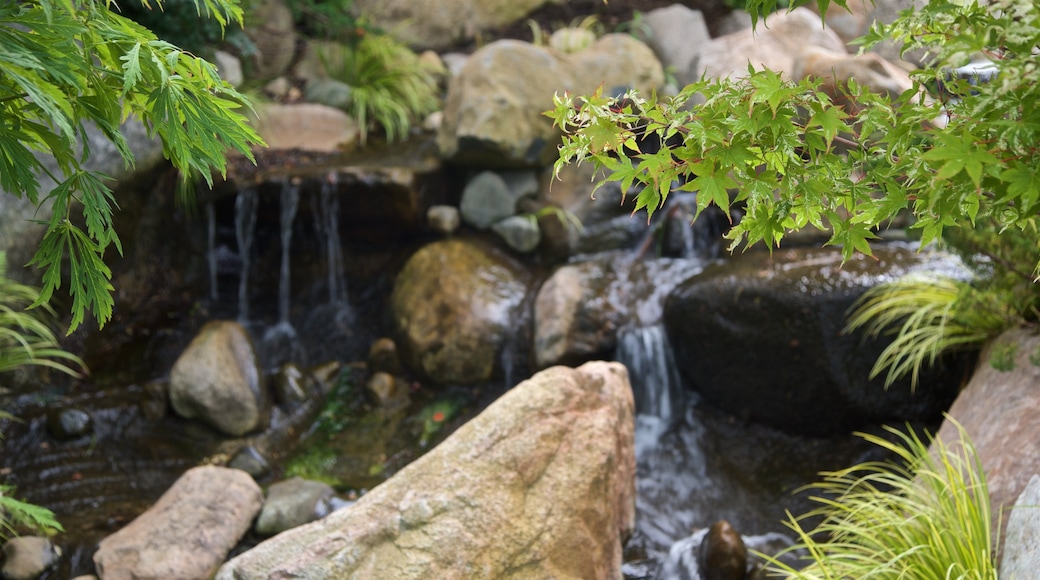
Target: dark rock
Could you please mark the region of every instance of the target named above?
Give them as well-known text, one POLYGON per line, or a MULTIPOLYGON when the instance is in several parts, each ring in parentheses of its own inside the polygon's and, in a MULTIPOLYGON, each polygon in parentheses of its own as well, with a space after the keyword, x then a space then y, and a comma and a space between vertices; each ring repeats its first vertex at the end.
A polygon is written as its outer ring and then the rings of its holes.
POLYGON ((161 419, 166 416, 168 407, 168 384, 164 381, 152 381, 144 384, 142 398, 139 403, 139 407, 142 413, 147 419, 155 421, 161 419))
POLYGON ((255 479, 261 479, 270 473, 271 469, 267 460, 256 447, 249 445, 240 450, 228 463, 228 468, 238 469, 244 471, 250 475, 255 479))
POLYGON ((748 253, 709 268, 678 286, 666 300, 664 321, 682 374, 705 399, 733 415, 797 433, 819 435, 848 432, 868 422, 901 421, 936 417, 952 403, 961 377, 959 364, 940 364, 921 378, 922 387, 912 393, 907 379, 885 389, 883 378, 867 378, 887 339, 867 340, 860 333, 844 334, 847 309, 870 287, 912 271, 938 271, 963 276, 964 270, 953 256, 934 252, 919 252, 907 246, 875 247, 876 260, 858 254, 843 265, 837 249, 805 249, 748 253))
POLYGON ((384 372, 393 375, 399 375, 404 371, 401 362, 396 343, 390 338, 384 337, 378 339, 373 342, 370 348, 367 362, 369 371, 373 373, 378 372, 384 372))
POLYGON ((306 400, 308 396, 308 389, 305 388, 304 381, 308 380, 301 369, 293 363, 285 363, 279 367, 278 371, 273 378, 273 390, 276 403, 281 406, 289 406, 298 404, 306 400))
POLYGON ((698 563, 704 580, 745 580, 748 562, 748 554, 747 549, 741 537, 727 520, 719 520, 711 526, 701 543, 698 552, 698 563))
POLYGON ((93 420, 90 414, 80 409, 71 408, 69 409, 55 410, 47 413, 47 423, 48 431, 54 436, 61 439, 69 439, 82 436, 91 432, 93 428, 93 420))
POLYGON ((323 517, 333 511, 330 501, 335 491, 327 484, 295 477, 288 480, 276 483, 270 486, 267 497, 256 523, 255 529, 258 534, 269 536, 323 517))

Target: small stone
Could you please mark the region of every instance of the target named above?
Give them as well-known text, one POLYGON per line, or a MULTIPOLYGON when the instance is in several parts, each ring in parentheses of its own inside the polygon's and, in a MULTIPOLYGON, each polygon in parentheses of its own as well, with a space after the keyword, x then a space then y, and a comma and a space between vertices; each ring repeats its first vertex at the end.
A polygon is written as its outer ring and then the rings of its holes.
POLYGON ((71 409, 54 410, 48 413, 47 418, 47 423, 48 431, 54 436, 60 439, 69 439, 79 437, 87 434, 91 432, 93 428, 93 421, 91 416, 87 412, 80 409, 71 408, 71 409))
POLYGON ((310 373, 320 386, 321 390, 326 393, 331 392, 338 378, 343 365, 338 361, 329 361, 310 368, 310 373))
POLYGON ((235 56, 225 51, 218 50, 214 52, 214 61, 221 79, 227 82, 234 87, 238 87, 244 82, 244 77, 240 60, 235 56))
POLYGON ((460 207, 462 218, 465 222, 481 230, 486 230, 493 224, 515 213, 516 201, 507 183, 496 173, 492 171, 483 171, 470 180, 463 191, 460 207))
POLYGON ((541 235, 536 220, 521 216, 512 216, 493 225, 492 230, 502 238, 508 246, 521 253, 528 253, 537 248, 541 239, 541 235))
POLYGON ((403 369, 396 344, 391 338, 383 337, 374 341, 370 348, 367 361, 369 371, 373 373, 380 372, 384 372, 393 375, 400 375, 403 369))
POLYGON ((292 86, 291 82, 286 77, 282 76, 274 79, 266 84, 263 91, 273 98, 278 100, 283 99, 287 96, 292 86))
POLYGON ((270 465, 266 459, 255 447, 250 445, 243 448, 234 456, 228 464, 228 468, 238 469, 244 471, 250 475, 255 479, 260 479, 270 473, 270 465))
POLYGON ((276 403, 281 406, 288 406, 300 403, 307 399, 307 392, 304 386, 305 377, 302 370, 292 363, 284 363, 279 369, 273 378, 273 386, 276 403))
POLYGON ((395 399, 398 391, 396 381, 394 377, 388 373, 384 372, 377 372, 366 382, 366 389, 374 398, 379 405, 386 405, 395 399))
POLYGON ((346 109, 350 102, 352 89, 348 84, 334 79, 323 78, 313 80, 308 83, 304 95, 307 101, 321 104, 343 110, 346 109))
POLYGON ((266 500, 256 523, 256 533, 263 535, 273 535, 320 518, 333 511, 330 501, 335 493, 332 487, 324 483, 295 477, 288 480, 276 483, 269 488, 266 500))
POLYGON ((698 563, 703 577, 707 580, 744 580, 747 572, 747 549, 741 537, 727 520, 719 520, 712 525, 702 540, 699 548, 698 563))
POLYGON ((34 536, 22 536, 7 541, 3 547, 5 561, 0 573, 6 580, 33 580, 37 578, 52 565, 60 555, 60 551, 47 538, 34 536))
POLYGON ((460 225, 460 215, 457 207, 445 205, 435 205, 430 207, 427 213, 427 220, 431 229, 441 234, 448 235, 455 233, 458 229, 460 225))

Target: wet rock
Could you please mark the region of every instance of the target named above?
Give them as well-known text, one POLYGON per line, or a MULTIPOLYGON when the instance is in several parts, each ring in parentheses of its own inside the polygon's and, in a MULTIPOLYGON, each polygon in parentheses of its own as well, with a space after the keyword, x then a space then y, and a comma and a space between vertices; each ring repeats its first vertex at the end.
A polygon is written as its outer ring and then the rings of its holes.
POLYGON ((785 73, 785 78, 790 78, 798 56, 811 47, 820 47, 836 53, 846 53, 844 42, 831 30, 822 26, 818 15, 803 7, 789 12, 781 11, 768 16, 764 23, 760 22, 756 30, 748 29, 714 39, 703 46, 691 68, 683 73, 684 79, 698 79, 703 74, 710 78, 717 77, 740 78, 746 76, 749 63, 759 70, 766 68, 775 71, 785 73))
POLYGON ((271 150, 288 150, 297 149, 319 152, 337 152, 353 144, 360 134, 356 123, 344 111, 314 102, 288 105, 268 104, 258 107, 258 119, 255 124, 256 129, 271 150))
POLYGON ((567 265, 558 268, 538 291, 534 306, 534 353, 536 366, 541 369, 554 364, 567 364, 610 351, 614 348, 617 330, 628 313, 623 305, 609 298, 618 291, 619 282, 610 261, 600 260, 567 265))
POLYGON ((179 478, 155 504, 125 527, 101 541, 93 559, 98 575, 105 578, 203 578, 210 577, 245 533, 260 510, 262 502, 262 491, 249 475, 239 470, 213 466, 192 468, 179 478))
POLYGON ((540 243, 541 236, 537 221, 523 216, 511 216, 493 225, 492 230, 511 248, 521 253, 528 253, 534 251, 540 243))
POLYGON ((398 403, 406 405, 409 399, 408 394, 408 387, 406 383, 385 372, 377 372, 370 377, 366 383, 365 389, 372 397, 376 404, 383 406, 390 406, 398 403))
POLYGON ((4 562, 0 575, 7 580, 35 580, 56 562, 60 555, 60 551, 46 537, 28 536, 21 536, 9 540, 3 544, 4 562))
POLYGON ((270 536, 294 527, 299 526, 326 516, 333 510, 330 502, 335 493, 332 487, 324 483, 294 477, 271 485, 255 526, 256 532, 261 535, 270 536))
POLYGON ((481 230, 485 230, 495 223, 515 213, 517 200, 506 183, 499 175, 492 171, 483 171, 468 182, 463 192, 459 209, 464 222, 481 230))
POLYGON ((307 83, 304 95, 308 102, 316 103, 343 110, 346 110, 351 100, 351 89, 350 85, 338 80, 326 78, 313 79, 307 83))
MULTIPOLYGON (((998 546, 1005 545, 1003 529, 1018 510, 1011 508, 1035 475, 1040 472, 1040 439, 1036 435, 1040 430, 1040 391, 1036 388, 1040 381, 1040 368, 1032 360, 1040 360, 1040 336, 1028 329, 1012 329, 994 339, 980 354, 976 371, 949 410, 949 415, 963 426, 972 439, 985 471, 991 504, 992 529, 995 536, 999 533, 998 546), (1012 353, 1013 369, 1006 371, 996 370, 989 362, 997 349, 1012 353)), ((949 445, 959 440, 955 426, 946 420, 936 435, 949 445)), ((1032 512, 1037 508, 1029 507, 1023 511, 1032 512)))
POLYGON ((702 566, 701 550, 712 543, 707 539, 713 527, 696 530, 692 535, 675 542, 669 550, 667 556, 656 577, 662 580, 709 580, 713 578, 736 578, 740 580, 757 580, 765 578, 762 568, 765 562, 759 554, 776 557, 782 562, 795 568, 803 567, 808 553, 804 550, 783 551, 789 550, 794 543, 790 537, 774 532, 752 536, 725 533, 728 538, 725 545, 744 546, 745 567, 742 571, 738 565, 733 567, 726 575, 714 576, 702 566))
POLYGON ((1004 540, 1001 544, 1003 555, 1000 561, 999 578, 1003 580, 1018 578, 1027 578, 1040 569, 1040 545, 1035 540, 1040 532, 1040 513, 1036 509, 1040 504, 1040 475, 1034 474, 1017 500, 1014 507, 1006 519, 1008 523, 1004 540))
POLYGON ((461 164, 485 167, 538 168, 548 166, 557 155, 558 134, 551 121, 543 112, 551 108, 553 95, 566 90, 579 94, 591 92, 598 87, 633 87, 648 91, 663 84, 663 70, 653 53, 646 45, 628 35, 607 34, 587 49, 571 55, 562 55, 550 49, 515 40, 500 40, 487 45, 471 55, 457 75, 450 82, 438 143, 444 157, 461 164))
POLYGON ((427 213, 427 221, 431 229, 436 232, 445 235, 450 235, 456 232, 460 226, 461 222, 461 217, 457 207, 446 205, 435 205, 430 207, 427 213))
POLYGON ((47 427, 49 432, 54 436, 60 439, 69 439, 82 436, 90 433, 93 429, 93 420, 90 414, 81 409, 71 408, 51 411, 47 415, 47 427))
POLYGON ((748 564, 748 552, 743 540, 729 522, 724 520, 719 520, 711 526, 702 540, 699 548, 697 561, 704 580, 745 580, 748 564))
POLYGON ((304 402, 308 397, 308 390, 303 383, 308 380, 303 371, 293 363, 282 364, 273 378, 273 390, 276 403, 281 406, 288 407, 304 402))
POLYGON ((910 272, 930 271, 965 277, 966 272, 954 256, 932 251, 919 252, 907 245, 875 246, 875 259, 857 254, 843 265, 839 250, 803 248, 773 252, 750 252, 712 266, 678 286, 666 301, 664 319, 681 373, 710 402, 738 418, 755 421, 795 433, 814 435, 846 433, 866 423, 934 418, 949 405, 957 391, 960 365, 950 358, 922 376, 922 387, 911 393, 909 380, 900 381, 885 390, 883 377, 868 380, 869 372, 890 338, 866 339, 861 333, 843 334, 847 310, 868 288, 910 272))
POLYGON ((471 39, 483 32, 498 28, 519 21, 536 9, 550 2, 549 0, 355 0, 353 6, 359 13, 364 14, 374 26, 387 32, 414 49, 446 49, 471 39))
POLYGON ((411 369, 439 383, 472 383, 492 378, 499 352, 506 335, 514 329, 518 308, 527 290, 528 275, 519 264, 496 250, 465 241, 452 239, 436 242, 423 247, 409 259, 396 278, 391 299, 391 311, 402 355, 411 369))
POLYGON ((367 362, 369 372, 384 372, 394 375, 398 375, 402 373, 403 369, 396 343, 391 338, 383 337, 374 341, 369 350, 367 362))
POLYGON ((634 496, 633 403, 625 369, 617 363, 594 362, 577 369, 553 367, 521 383, 425 455, 359 499, 350 509, 336 512, 318 521, 286 531, 228 562, 217 575, 219 580, 283 577, 350 577, 398 580, 436 578, 446 579, 543 577, 566 578, 621 578, 622 542, 634 525, 634 496))
POLYGON ((174 364, 170 374, 170 400, 175 412, 188 419, 198 418, 226 434, 238 436, 263 427, 267 398, 251 340, 243 327, 235 321, 213 321, 203 327, 174 364))
POLYGON ((263 455, 256 447, 249 445, 240 450, 228 463, 228 468, 237 469, 246 472, 255 479, 260 479, 268 475, 271 470, 270 465, 267 460, 263 455))

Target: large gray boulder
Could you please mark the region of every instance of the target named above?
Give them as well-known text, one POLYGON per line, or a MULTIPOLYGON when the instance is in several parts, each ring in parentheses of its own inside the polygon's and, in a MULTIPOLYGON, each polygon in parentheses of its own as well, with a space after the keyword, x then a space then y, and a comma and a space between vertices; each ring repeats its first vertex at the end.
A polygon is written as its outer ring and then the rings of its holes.
POLYGON ((548 166, 557 155, 558 133, 544 112, 553 107, 553 94, 588 94, 601 86, 606 90, 631 87, 647 92, 662 85, 664 80, 663 69, 650 48, 629 35, 607 34, 588 48, 572 54, 560 54, 548 48, 514 40, 501 40, 491 43, 475 52, 450 83, 438 140, 442 155, 458 163, 488 167, 510 167, 523 168, 548 166))
POLYGON ((396 278, 391 299, 391 313, 402 355, 412 370, 440 384, 465 384, 488 380, 493 376, 504 338, 514 326, 519 314, 519 307, 527 291, 529 275, 516 261, 498 250, 459 238, 427 244, 409 259, 396 278))
POLYGON ((814 435, 847 433, 869 422, 885 422, 935 418, 950 405, 957 390, 957 366, 951 360, 924 374, 915 393, 905 379, 885 389, 883 378, 868 379, 871 368, 890 338, 868 340, 860 333, 844 334, 847 310, 868 288, 910 272, 937 271, 964 276, 963 266, 951 255, 928 251, 919 253, 907 245, 873 247, 875 259, 858 254, 843 264, 839 250, 807 248, 747 253, 710 267, 678 286, 666 300, 664 320, 681 374, 704 398, 732 415, 796 433, 814 435))
POLYGON ((201 420, 229 435, 239 436, 263 427, 268 400, 252 342, 247 332, 239 323, 231 321, 212 321, 203 327, 177 360, 170 372, 170 401, 173 408, 182 417, 201 420))
POLYGON ((1040 569, 1040 545, 1036 542, 1040 529, 1040 513, 1037 509, 1040 504, 1040 475, 1034 474, 1030 479, 1025 489, 1020 495, 1014 507, 1006 517, 1007 525, 1005 538, 1001 543, 1003 555, 1000 561, 999 576, 1001 580, 1010 580, 1026 578, 1040 569))
POLYGON ((202 466, 189 470, 150 508, 125 527, 102 540, 93 558, 99 576, 108 580, 143 578, 208 578, 213 574, 247 530, 262 505, 262 490, 245 471, 213 466, 202 466))
POLYGON ((632 396, 625 368, 617 363, 593 362, 576 369, 553 367, 518 385, 428 453, 361 498, 356 504, 312 523, 282 533, 228 562, 217 574, 217 580, 273 578, 334 578, 374 580, 442 579, 457 580, 544 578, 568 579, 621 578, 622 544, 634 525, 634 425, 632 396))
MULTIPOLYGON (((1011 509, 1036 473, 1040 473, 1040 401, 1040 366, 1033 362, 1040 350, 1040 336, 1030 329, 1021 328, 1008 331, 992 341, 981 353, 976 371, 949 410, 949 416, 960 423, 971 438, 985 470, 991 505, 992 528, 995 533, 1008 525, 1009 517, 1021 508, 1011 509), (1000 371, 989 363, 996 351, 1010 358, 1012 370, 1000 371)), ((936 435, 949 444, 958 440, 957 427, 947 420, 936 435)), ((1028 507, 1021 510, 1031 511, 1036 508, 1028 507)))

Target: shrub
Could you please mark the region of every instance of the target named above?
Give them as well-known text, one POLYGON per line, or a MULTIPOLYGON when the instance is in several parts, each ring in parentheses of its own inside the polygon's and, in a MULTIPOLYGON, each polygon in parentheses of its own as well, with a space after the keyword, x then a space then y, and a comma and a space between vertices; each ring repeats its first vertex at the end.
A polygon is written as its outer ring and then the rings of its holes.
POLYGON ((366 34, 353 43, 343 46, 342 54, 331 54, 326 50, 321 56, 327 72, 330 76, 350 86, 351 90, 347 111, 358 123, 361 131, 361 141, 365 144, 371 124, 382 127, 390 141, 405 138, 413 124, 439 107, 437 82, 422 66, 417 57, 410 49, 386 35, 366 34))

